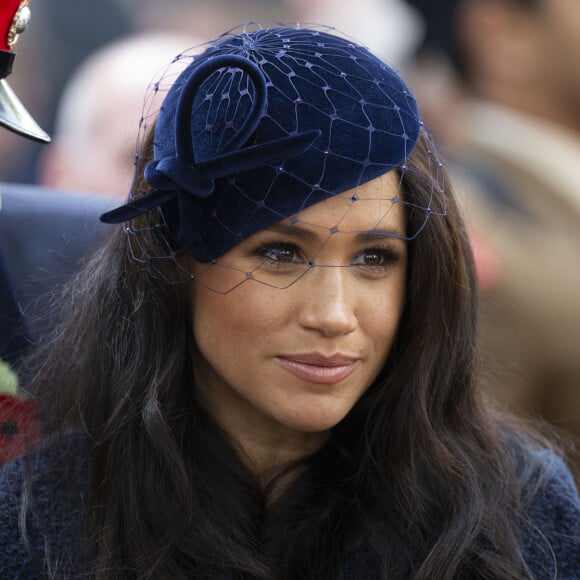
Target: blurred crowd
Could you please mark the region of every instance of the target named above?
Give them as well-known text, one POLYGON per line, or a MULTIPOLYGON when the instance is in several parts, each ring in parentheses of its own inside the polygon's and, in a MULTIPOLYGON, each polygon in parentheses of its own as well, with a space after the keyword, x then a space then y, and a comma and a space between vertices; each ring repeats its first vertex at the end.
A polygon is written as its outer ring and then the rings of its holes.
POLYGON ((40 124, 53 136, 53 143, 44 147, 3 130, 0 139, 0 181, 43 185, 60 190, 123 197, 130 186, 137 129, 147 85, 156 72, 181 50, 206 40, 225 29, 253 19, 330 24, 365 43, 406 75, 455 179, 455 187, 463 199, 482 291, 481 344, 481 384, 498 404, 527 416, 540 417, 568 435, 580 438, 580 192, 575 175, 580 164, 580 74, 576 63, 580 53, 580 4, 575 0, 332 0, 164 0, 106 0, 85 4, 70 0, 32 0, 33 18, 29 31, 18 47, 18 61, 10 83, 40 124))

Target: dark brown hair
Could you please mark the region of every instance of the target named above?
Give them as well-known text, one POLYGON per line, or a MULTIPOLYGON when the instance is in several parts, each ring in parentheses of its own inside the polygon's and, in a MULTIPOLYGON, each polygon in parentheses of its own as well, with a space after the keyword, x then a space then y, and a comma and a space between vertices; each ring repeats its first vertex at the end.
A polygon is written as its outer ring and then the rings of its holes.
MULTIPOLYGON (((410 242, 406 304, 395 345, 379 377, 332 433, 327 446, 302 462, 293 482, 275 502, 257 483, 226 436, 195 402, 191 356, 191 323, 184 296, 188 286, 170 285, 160 273, 130 258, 124 231, 116 229, 60 299, 63 321, 23 364, 24 381, 45 414, 47 431, 56 434, 73 429, 88 434, 92 474, 88 514, 83 533, 83 569, 92 579, 217 577, 227 569, 236 579, 342 579, 350 569, 365 577, 430 579, 437 578, 527 578, 519 540, 519 487, 506 439, 516 439, 481 403, 474 386, 477 292, 471 253, 461 217, 449 188, 442 204, 418 237, 410 242)), ((406 200, 426 208, 431 189, 427 140, 423 137, 407 161, 404 183, 406 200)), ((149 256, 162 242, 154 229, 140 240, 149 256)), ((411 210, 410 221, 424 218, 411 210)), ((137 175, 151 156, 145 154, 137 175)))

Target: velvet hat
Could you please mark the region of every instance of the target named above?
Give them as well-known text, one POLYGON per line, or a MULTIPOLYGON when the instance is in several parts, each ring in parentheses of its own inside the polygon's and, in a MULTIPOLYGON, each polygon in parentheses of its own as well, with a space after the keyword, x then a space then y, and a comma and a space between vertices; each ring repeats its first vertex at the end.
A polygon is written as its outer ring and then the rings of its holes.
POLYGON ((101 216, 105 223, 128 222, 141 214, 159 210, 173 239, 199 262, 212 262, 249 235, 285 218, 290 218, 306 207, 355 187, 401 166, 417 142, 422 125, 414 97, 397 72, 361 45, 325 30, 277 26, 224 34, 215 40, 184 69, 172 85, 158 113, 154 135, 154 157, 143 174, 153 191, 101 216))

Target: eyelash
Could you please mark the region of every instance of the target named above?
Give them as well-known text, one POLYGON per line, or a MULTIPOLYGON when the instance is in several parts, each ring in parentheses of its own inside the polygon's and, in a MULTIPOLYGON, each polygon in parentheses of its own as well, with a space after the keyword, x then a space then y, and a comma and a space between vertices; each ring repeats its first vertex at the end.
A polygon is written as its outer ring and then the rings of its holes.
POLYGON ((269 242, 261 244, 257 249, 255 253, 257 255, 275 263, 281 264, 298 263, 302 263, 306 261, 300 256, 299 258, 299 249, 295 244, 277 241, 275 242, 269 242), (285 252, 288 254, 292 254, 292 258, 283 262, 275 258, 280 257, 281 252, 285 252))
MULTIPOLYGON (((293 268, 297 265, 303 265, 308 263, 309 259, 304 256, 298 246, 291 242, 276 240, 269 242, 264 242, 254 251, 255 255, 264 259, 267 264, 272 266, 279 270, 289 270, 293 268), (279 260, 283 251, 288 259, 284 261, 279 260)), ((357 266, 371 273, 382 273, 399 260, 400 254, 390 246, 378 244, 378 245, 366 247, 353 258, 351 262, 351 266, 357 266), (358 264, 355 262, 366 254, 374 256, 379 260, 380 264, 358 264)))

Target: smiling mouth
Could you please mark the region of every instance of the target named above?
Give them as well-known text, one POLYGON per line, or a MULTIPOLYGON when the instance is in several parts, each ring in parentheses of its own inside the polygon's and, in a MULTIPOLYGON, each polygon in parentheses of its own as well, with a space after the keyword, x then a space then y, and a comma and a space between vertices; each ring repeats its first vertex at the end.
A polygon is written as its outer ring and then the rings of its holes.
POLYGON ((339 357, 327 358, 311 355, 294 357, 287 357, 281 356, 277 357, 278 363, 286 370, 298 378, 314 383, 325 384, 333 384, 342 381, 354 371, 358 364, 358 360, 344 357, 339 357))

